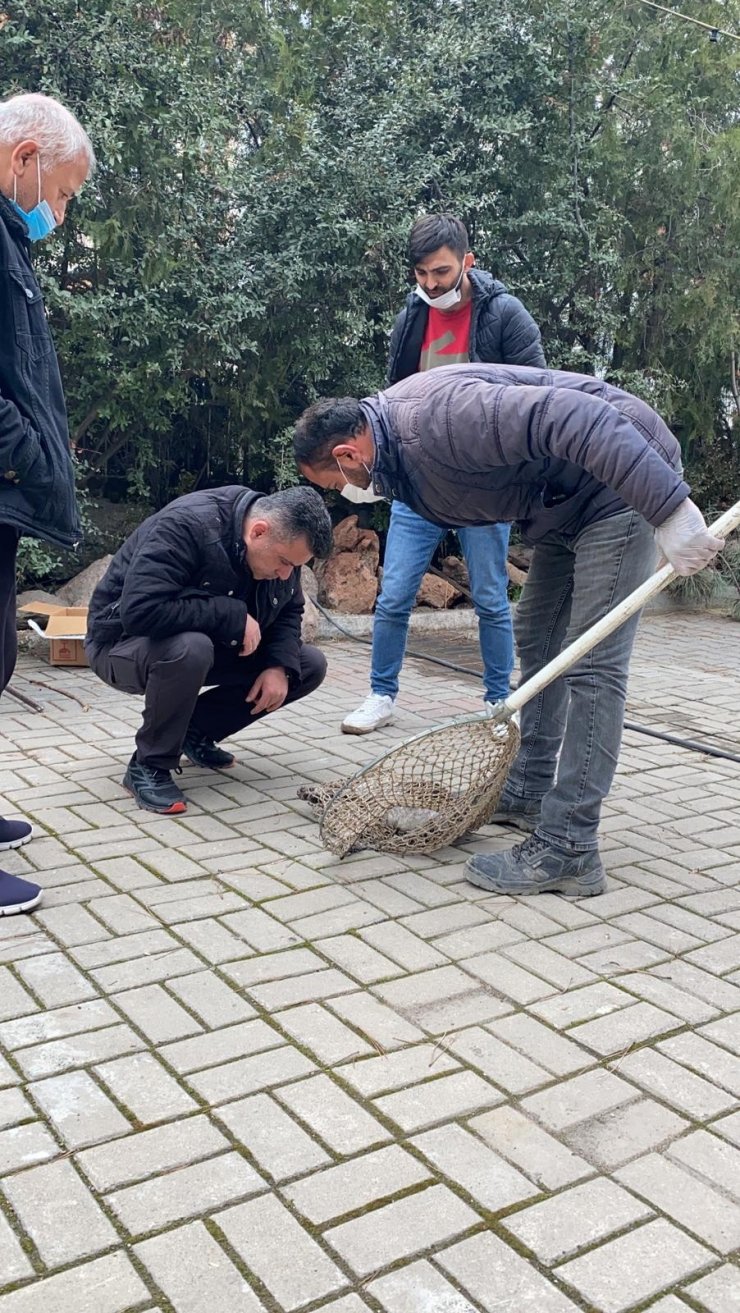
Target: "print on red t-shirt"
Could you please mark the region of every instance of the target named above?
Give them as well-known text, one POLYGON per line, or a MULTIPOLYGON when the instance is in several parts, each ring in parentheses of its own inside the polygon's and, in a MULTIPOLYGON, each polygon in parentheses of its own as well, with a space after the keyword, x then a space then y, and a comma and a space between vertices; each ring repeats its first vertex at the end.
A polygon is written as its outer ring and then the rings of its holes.
POLYGON ((455 311, 441 311, 430 306, 419 362, 419 371, 423 372, 435 367, 468 363, 472 303, 472 299, 455 311))

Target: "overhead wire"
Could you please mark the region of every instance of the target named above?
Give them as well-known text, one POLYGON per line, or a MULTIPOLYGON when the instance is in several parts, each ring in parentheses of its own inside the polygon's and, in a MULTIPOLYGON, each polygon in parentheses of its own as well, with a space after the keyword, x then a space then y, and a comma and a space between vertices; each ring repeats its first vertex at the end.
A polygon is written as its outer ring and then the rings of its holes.
POLYGON ((720 35, 738 41, 740 40, 740 35, 720 28, 715 25, 667 7, 653 0, 639 0, 639 2, 673 17, 700 27, 709 31, 711 40, 717 40, 720 35))

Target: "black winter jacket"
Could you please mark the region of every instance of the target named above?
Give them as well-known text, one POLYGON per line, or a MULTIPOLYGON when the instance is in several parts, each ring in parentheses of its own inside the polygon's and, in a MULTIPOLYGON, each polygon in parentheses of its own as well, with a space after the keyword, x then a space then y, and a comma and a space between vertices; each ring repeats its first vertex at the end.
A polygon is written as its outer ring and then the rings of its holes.
POLYGON ((441 525, 463 526, 517 520, 527 540, 536 542, 552 531, 573 538, 589 524, 631 507, 657 528, 691 492, 682 479, 679 443, 659 416, 643 401, 594 377, 565 372, 498 365, 470 364, 438 368, 416 375, 361 402, 377 445, 371 478, 377 491, 405 502, 422 517, 441 525))
POLYGON ((121 546, 91 598, 87 643, 106 646, 131 635, 159 639, 187 631, 204 632, 216 643, 238 650, 242 645, 248 613, 258 622, 263 635, 257 651, 265 666, 283 666, 290 680, 300 677, 301 622, 304 606, 298 568, 286 580, 254 580, 246 562, 242 539, 244 517, 261 495, 238 485, 184 495, 144 521, 121 546), (248 611, 246 597, 253 598, 248 611))
POLYGON ((0 523, 10 524, 26 535, 35 536, 62 547, 72 547, 81 536, 75 493, 73 464, 70 450, 68 426, 59 367, 43 305, 42 296, 32 268, 25 225, 4 196, 0 195, 0 523))
MULTIPOLYGON (((545 361, 538 326, 521 301, 507 292, 505 285, 486 272, 474 267, 467 271, 472 293, 472 307, 469 352, 471 362, 501 363, 545 367, 545 361)), ((387 381, 389 386, 417 373, 429 308, 413 291, 407 298, 405 307, 398 315, 391 335, 387 381)))

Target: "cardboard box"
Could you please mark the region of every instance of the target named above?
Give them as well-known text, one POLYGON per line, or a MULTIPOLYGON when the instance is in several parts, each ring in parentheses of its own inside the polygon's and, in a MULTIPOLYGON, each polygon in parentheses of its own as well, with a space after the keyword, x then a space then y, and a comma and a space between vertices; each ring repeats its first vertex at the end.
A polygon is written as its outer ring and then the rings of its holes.
POLYGON ((20 608, 23 613, 48 617, 45 630, 33 619, 29 619, 29 627, 48 641, 48 660, 51 665, 76 666, 80 667, 88 665, 84 647, 84 640, 87 629, 88 607, 68 607, 41 602, 36 603, 32 602, 20 608))

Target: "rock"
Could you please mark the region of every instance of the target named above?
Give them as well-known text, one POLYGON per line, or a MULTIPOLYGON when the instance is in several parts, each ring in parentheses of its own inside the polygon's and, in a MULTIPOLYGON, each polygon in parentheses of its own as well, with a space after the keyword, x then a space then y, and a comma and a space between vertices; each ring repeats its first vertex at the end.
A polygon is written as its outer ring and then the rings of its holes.
POLYGON ((447 609, 460 599, 461 593, 448 581, 428 573, 423 576, 422 583, 417 595, 416 602, 417 606, 426 606, 436 609, 447 609))
POLYGON ((326 560, 315 563, 315 574, 318 586, 318 599, 325 607, 355 614, 366 614, 372 611, 378 591, 379 537, 373 530, 358 528, 358 515, 351 515, 342 520, 334 529, 332 555, 326 560))
POLYGON ((533 548, 526 547, 522 544, 509 547, 508 556, 509 562, 515 567, 521 571, 527 571, 530 566, 533 553, 533 548))
POLYGON ((70 580, 59 589, 58 599, 63 605, 79 607, 89 605, 94 589, 101 580, 114 556, 110 554, 100 558, 70 580))
POLYGON ((372 563, 373 572, 377 571, 379 559, 379 538, 375 531, 358 527, 358 516, 354 514, 345 518, 333 529, 333 553, 351 552, 360 554, 368 564, 372 563))
POLYGON ((312 569, 306 565, 301 568, 301 586, 305 597, 314 600, 318 597, 318 581, 316 575, 312 569))
POLYGON ((330 609, 355 614, 366 614, 372 612, 378 589, 378 582, 374 570, 355 552, 340 552, 323 563, 319 579, 319 601, 330 609))
MULTIPOLYGON (((510 551, 506 566, 509 581, 514 585, 520 587, 525 583, 532 553, 530 549, 519 546, 510 551)), ((452 555, 443 559, 440 563, 440 568, 449 579, 464 592, 470 593, 471 589, 468 570, 463 560, 452 555)))
POLYGON ((509 560, 507 560, 506 566, 508 578, 511 584, 517 587, 522 587, 526 581, 527 577, 527 572, 520 569, 509 560))
POLYGON ((57 595, 41 589, 29 589, 19 594, 16 601, 17 613, 16 623, 18 628, 27 628, 29 613, 21 613, 20 608, 25 605, 32 603, 43 603, 57 605, 65 605, 57 595))
POLYGON ((440 564, 440 568, 455 586, 463 590, 470 592, 470 582, 468 569, 464 561, 461 558, 451 555, 441 560, 440 564))
POLYGON ((306 593, 304 601, 304 610, 302 620, 301 635, 302 642, 311 644, 315 643, 318 631, 320 615, 310 596, 306 593))

